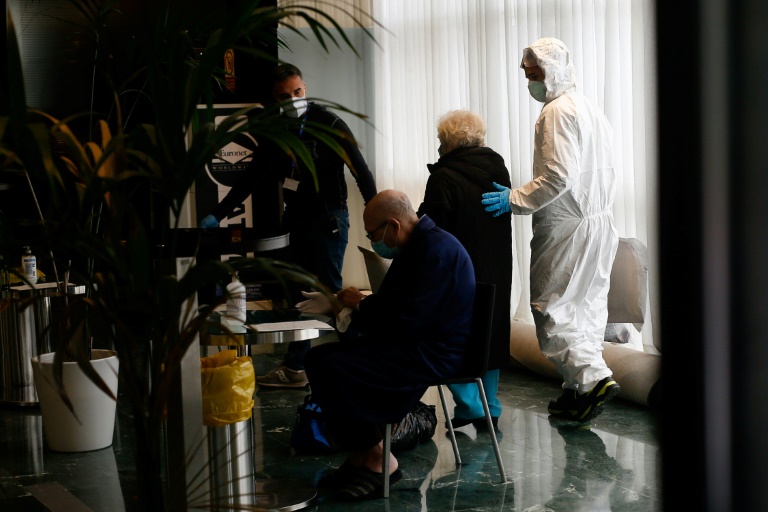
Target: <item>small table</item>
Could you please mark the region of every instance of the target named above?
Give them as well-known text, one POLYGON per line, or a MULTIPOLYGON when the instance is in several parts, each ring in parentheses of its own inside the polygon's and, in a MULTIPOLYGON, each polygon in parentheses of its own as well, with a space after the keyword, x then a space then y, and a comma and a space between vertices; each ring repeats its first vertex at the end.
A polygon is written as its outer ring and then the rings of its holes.
MULTIPOLYGON (((215 455, 211 463, 215 469, 213 477, 217 505, 256 505, 259 510, 286 512, 308 507, 317 495, 316 489, 296 480, 261 478, 251 478, 254 469, 253 450, 253 423, 252 419, 221 427, 209 427, 208 443, 210 452, 215 455)), ((317 328, 304 328, 261 332, 240 326, 233 327, 240 332, 229 333, 212 324, 200 334, 200 344, 204 346, 224 346, 237 348, 238 355, 249 355, 249 346, 254 345, 308 340, 320 337, 324 330, 317 328)), ((296 310, 280 311, 247 309, 246 320, 247 325, 317 319, 303 316, 296 310)), ((214 313, 210 318, 213 322, 225 322, 220 313, 214 313)))
MULTIPOLYGON (((38 283, 31 286, 26 284, 0 289, 0 303, 5 302, 5 307, 0 307, 0 352, 2 359, 0 366, 0 403, 24 406, 35 406, 39 404, 30 358, 53 350, 50 326, 55 319, 56 309, 63 310, 66 298, 63 293, 63 284, 53 283, 38 283)), ((71 296, 85 294, 85 285, 67 283, 66 294, 71 296)))
MULTIPOLYGON (((223 330, 215 326, 210 326, 200 335, 200 344, 207 346, 232 346, 237 347, 253 345, 284 343, 314 339, 320 337, 322 333, 319 328, 308 328, 262 332, 246 328, 239 332, 227 333, 223 330)), ((247 310, 245 324, 252 325, 262 323, 268 323, 301 320, 315 320, 315 318, 301 315, 297 310, 282 311, 278 310, 247 310)), ((222 315, 214 312, 210 319, 215 322, 223 322, 222 315)))

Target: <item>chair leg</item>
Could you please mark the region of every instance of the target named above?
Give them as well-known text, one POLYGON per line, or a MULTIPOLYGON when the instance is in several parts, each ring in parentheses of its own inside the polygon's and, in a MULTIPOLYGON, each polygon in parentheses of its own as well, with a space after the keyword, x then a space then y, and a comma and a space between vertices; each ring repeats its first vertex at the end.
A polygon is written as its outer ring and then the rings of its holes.
POLYGON ((451 441, 455 459, 457 466, 460 466, 462 462, 459 452, 456 438, 455 433, 450 420, 450 415, 447 404, 442 384, 437 386, 443 410, 451 441))
POLYGON ((389 475, 390 471, 390 462, 391 440, 392 424, 386 424, 384 428, 383 451, 382 467, 383 483, 383 498, 389 498, 389 494, 390 480, 389 475))
POLYGON ((501 479, 501 483, 506 483, 507 480, 498 443, 495 430, 492 419, 483 384, 481 379, 477 377, 476 381, 478 388, 479 394, 483 403, 483 406, 486 418, 488 429, 490 433, 498 466, 501 479))

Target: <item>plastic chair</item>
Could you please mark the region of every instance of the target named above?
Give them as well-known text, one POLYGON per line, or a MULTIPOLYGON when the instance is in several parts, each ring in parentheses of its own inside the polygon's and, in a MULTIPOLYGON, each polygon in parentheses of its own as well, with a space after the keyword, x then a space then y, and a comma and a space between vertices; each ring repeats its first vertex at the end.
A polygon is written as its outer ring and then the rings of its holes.
MULTIPOLYGON (((471 346, 482 345, 483 351, 470 350, 466 354, 462 369, 457 377, 441 380, 432 384, 437 387, 446 421, 457 466, 462 464, 453 427, 449 419, 450 415, 445 397, 443 386, 449 384, 476 383, 482 401, 488 428, 492 442, 501 478, 501 483, 507 482, 500 451, 482 380, 487 371, 490 352, 492 324, 496 285, 477 282, 476 287, 476 292, 472 319, 471 346)), ((384 428, 383 453, 383 498, 389 498, 389 459, 391 448, 391 440, 392 424, 386 424, 384 428)))

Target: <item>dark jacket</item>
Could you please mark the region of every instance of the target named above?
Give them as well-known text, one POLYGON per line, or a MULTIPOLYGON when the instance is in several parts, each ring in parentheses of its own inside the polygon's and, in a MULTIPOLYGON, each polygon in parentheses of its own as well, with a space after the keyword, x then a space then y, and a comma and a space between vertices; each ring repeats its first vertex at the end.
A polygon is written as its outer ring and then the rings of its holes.
MULTIPOLYGON (((289 230, 300 224, 312 224, 326 219, 329 211, 347 208, 348 193, 344 174, 345 162, 336 152, 304 128, 298 134, 313 156, 318 182, 317 189, 311 173, 300 165, 295 166, 282 149, 268 142, 260 143, 259 155, 254 157, 252 166, 232 188, 228 194, 217 206, 212 213, 219 221, 244 201, 258 185, 264 173, 276 173, 279 183, 291 176, 300 183, 296 192, 283 188, 283 197, 286 207, 284 221, 285 227, 289 230)), ((353 134, 345 122, 333 112, 311 102, 304 122, 326 125, 340 131, 345 136, 334 138, 349 156, 351 170, 366 204, 376 193, 375 180, 360 151, 353 134)))
POLYGON ((377 293, 372 294, 360 303, 359 310, 353 314, 353 326, 367 334, 369 339, 378 340, 397 350, 415 350, 421 363, 431 368, 430 379, 450 377, 455 374, 462 360, 471 328, 471 313, 474 301, 474 273, 468 253, 457 242, 456 237, 439 227, 427 216, 422 216, 399 255, 393 259, 377 293))
POLYGON ((511 213, 494 217, 485 212, 481 203, 481 193, 495 190, 492 184, 495 182, 511 188, 510 178, 502 157, 488 147, 466 147, 456 149, 443 156, 434 164, 428 164, 430 176, 427 182, 424 199, 418 211, 419 215, 427 214, 437 225, 451 233, 463 243, 473 263, 477 281, 495 284, 496 290, 490 364, 490 370, 508 366, 510 358, 510 305, 512 266, 511 213))
POLYGON ((345 418, 344 423, 370 422, 379 426, 384 423, 398 421, 414 408, 427 389, 435 380, 453 376, 459 371, 470 335, 475 289, 474 270, 467 252, 454 236, 437 226, 427 217, 422 217, 399 254, 394 259, 378 291, 362 300, 353 315, 350 327, 361 335, 353 340, 315 346, 306 354, 305 367, 317 403, 335 420, 345 418))

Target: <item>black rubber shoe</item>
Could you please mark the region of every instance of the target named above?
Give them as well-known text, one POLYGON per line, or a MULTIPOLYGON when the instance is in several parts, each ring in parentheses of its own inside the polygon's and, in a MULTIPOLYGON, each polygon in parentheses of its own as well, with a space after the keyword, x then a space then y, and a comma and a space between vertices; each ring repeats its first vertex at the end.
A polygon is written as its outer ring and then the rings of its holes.
MULTIPOLYGON (((454 429, 458 429, 471 424, 478 430, 483 429, 487 430, 487 421, 485 417, 469 419, 453 418, 450 421, 454 429)), ((497 431, 498 429, 498 417, 492 417, 492 423, 497 431)), ((448 427, 446 421, 446 430, 448 427)))
MULTIPOLYGON (((487 419, 484 417, 477 419, 473 420, 472 423, 478 432, 484 432, 488 431, 487 423, 487 419)), ((495 431, 499 431, 498 424, 499 417, 491 417, 493 427, 495 431)))
POLYGON ((589 392, 576 397, 576 403, 577 407, 573 415, 573 419, 581 423, 585 423, 593 419, 603 411, 604 405, 619 393, 620 387, 611 376, 603 379, 589 392))
POLYGON ((548 407, 548 412, 553 415, 558 416, 565 417, 570 419, 576 413, 577 409, 576 394, 575 390, 569 388, 564 390, 561 396, 550 401, 548 407))

